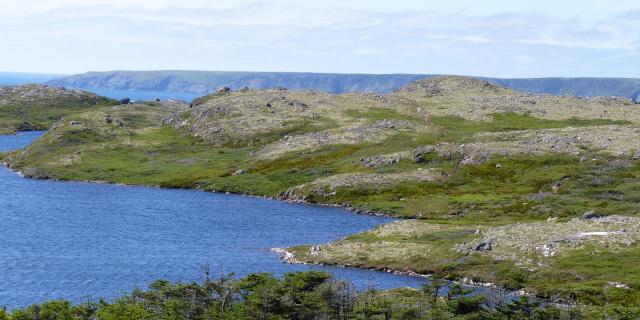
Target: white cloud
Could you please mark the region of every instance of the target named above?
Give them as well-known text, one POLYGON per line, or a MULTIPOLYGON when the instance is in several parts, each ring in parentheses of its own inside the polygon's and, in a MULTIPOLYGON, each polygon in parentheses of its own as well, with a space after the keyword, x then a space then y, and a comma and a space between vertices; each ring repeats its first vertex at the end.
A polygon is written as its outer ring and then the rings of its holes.
MULTIPOLYGON (((100 69, 193 69, 367 72, 449 73, 506 76, 586 75, 637 76, 639 70, 640 25, 633 19, 640 11, 616 12, 609 16, 562 16, 530 11, 507 12, 496 10, 490 14, 468 13, 473 11, 434 10, 420 1, 406 1, 412 6, 399 4, 399 8, 420 8, 421 3, 424 10, 370 10, 359 0, 351 9, 333 5, 299 5, 289 0, 254 1, 94 0, 70 0, 50 1, 34 0, 12 1, 0 0, 0 36, 9 50, 0 50, 0 71, 77 72, 100 69)), ((622 0, 627 7, 632 5, 622 0)))

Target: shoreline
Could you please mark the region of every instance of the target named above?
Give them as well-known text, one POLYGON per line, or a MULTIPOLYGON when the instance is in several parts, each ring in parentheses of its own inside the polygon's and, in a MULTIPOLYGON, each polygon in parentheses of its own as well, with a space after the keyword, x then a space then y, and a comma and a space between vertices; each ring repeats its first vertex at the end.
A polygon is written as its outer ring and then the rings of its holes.
MULTIPOLYGON (((4 167, 8 170, 19 175, 25 179, 44 180, 61 182, 101 184, 119 186, 149 188, 181 190, 198 191, 207 193, 233 195, 236 196, 258 198, 293 204, 324 207, 336 208, 345 210, 349 214, 388 218, 399 220, 408 220, 417 218, 407 218, 395 217, 379 213, 373 213, 344 205, 317 203, 312 203, 299 199, 288 199, 281 197, 273 197, 256 195, 214 190, 206 190, 199 188, 168 188, 155 185, 132 184, 94 180, 72 180, 58 179, 50 177, 46 178, 36 178, 24 176, 24 173, 11 167, 9 163, 5 161, 0 161, 0 165, 4 167)), ((431 279, 431 274, 421 274, 407 268, 407 270, 399 270, 383 267, 366 267, 347 265, 335 263, 312 263, 298 260, 293 253, 287 250, 287 248, 276 247, 267 249, 271 252, 280 255, 280 259, 281 263, 290 264, 313 265, 335 267, 349 269, 355 269, 389 273, 401 276, 406 276, 427 279, 431 279)), ((502 290, 520 296, 532 296, 532 294, 523 290, 517 291, 510 291, 502 288, 492 283, 476 282, 465 276, 461 281, 456 281, 446 280, 447 282, 467 286, 476 289, 493 289, 502 290)))
MULTIPOLYGON (((389 273, 401 276, 405 276, 426 279, 432 282, 433 274, 424 274, 418 273, 408 268, 405 270, 398 270, 390 268, 380 267, 364 267, 340 264, 336 263, 315 263, 302 261, 297 259, 294 253, 290 252, 285 248, 275 247, 277 248, 271 248, 270 251, 279 255, 282 262, 288 264, 328 266, 349 269, 354 269, 365 270, 389 273)), ((445 286, 448 287, 452 284, 462 285, 476 290, 481 289, 486 289, 501 290, 505 292, 507 296, 512 296, 519 297, 523 296, 534 297, 534 294, 523 290, 519 290, 515 291, 502 288, 493 283, 487 282, 478 282, 474 281, 468 277, 464 277, 461 281, 448 280, 444 279, 449 284, 445 286)))
MULTIPOLYGON (((159 185, 134 184, 128 183, 101 181, 103 180, 83 180, 59 179, 52 177, 47 173, 42 177, 31 177, 25 176, 23 172, 12 167, 9 161, 0 161, 0 165, 17 174, 26 179, 58 181, 59 182, 84 183, 91 183, 120 186, 150 188, 184 190, 205 192, 230 195, 265 199, 277 201, 290 204, 294 204, 342 209, 345 213, 358 215, 387 218, 393 219, 397 221, 402 220, 420 220, 415 217, 397 217, 382 213, 362 209, 346 204, 334 204, 310 202, 300 198, 289 198, 283 195, 273 196, 250 194, 217 190, 206 190, 203 188, 181 188, 163 187, 159 185)), ((348 265, 336 263, 314 263, 297 260, 294 254, 285 248, 268 248, 269 251, 280 255, 281 263, 293 264, 327 266, 350 269, 355 269, 389 273, 401 276, 407 276, 425 279, 429 279, 433 276, 429 274, 420 274, 408 268, 401 270, 383 267, 368 267, 348 265)), ((523 290, 517 291, 511 291, 501 288, 493 283, 477 282, 466 276, 460 281, 445 280, 451 284, 458 284, 470 287, 476 289, 492 289, 501 290, 519 296, 535 296, 523 290)))
MULTIPOLYGON (((239 196, 266 199, 292 204, 336 208, 345 210, 352 214, 367 216, 388 218, 392 219, 403 220, 417 219, 410 217, 398 217, 387 214, 365 210, 343 204, 332 204, 326 203, 310 202, 300 199, 295 199, 278 196, 269 196, 217 190, 206 190, 202 188, 181 188, 163 187, 159 185, 134 184, 118 182, 111 182, 99 180, 84 180, 62 179, 51 177, 31 177, 25 176, 23 171, 17 170, 11 166, 10 162, 4 161, 0 161, 0 166, 4 167, 10 171, 15 173, 26 179, 43 180, 76 183, 90 183, 110 185, 136 187, 154 188, 172 190, 186 190, 197 191, 216 194, 222 194, 239 196)), ((3 151, 6 152, 12 152, 17 150, 3 151)))
MULTIPOLYGON (((343 205, 318 203, 312 203, 299 199, 289 199, 281 197, 273 197, 247 194, 213 190, 210 191, 199 188, 168 188, 157 185, 130 184, 126 183, 111 182, 96 180, 73 180, 57 179, 52 177, 42 178, 26 177, 24 173, 11 167, 10 163, 4 161, 0 161, 0 165, 9 171, 14 173, 25 179, 75 183, 87 183, 119 186, 149 188, 166 189, 197 191, 208 193, 230 195, 265 199, 292 204, 314 206, 336 208, 345 210, 349 214, 388 218, 399 220, 404 219, 379 213, 374 213, 343 205)), ((271 252, 280 255, 280 259, 281 263, 290 264, 313 265, 337 267, 341 268, 365 270, 389 273, 397 275, 428 279, 431 275, 418 273, 412 270, 403 271, 381 267, 377 268, 371 267, 361 267, 348 265, 325 263, 310 263, 302 261, 296 259, 294 254, 290 252, 285 248, 276 247, 267 249, 271 252)), ((476 288, 489 287, 496 287, 492 284, 483 284, 479 285, 464 282, 459 284, 472 286, 476 288)), ((454 281, 448 281, 452 283, 458 283, 454 281)), ((412 218, 403 218, 406 219, 414 219, 412 218)))

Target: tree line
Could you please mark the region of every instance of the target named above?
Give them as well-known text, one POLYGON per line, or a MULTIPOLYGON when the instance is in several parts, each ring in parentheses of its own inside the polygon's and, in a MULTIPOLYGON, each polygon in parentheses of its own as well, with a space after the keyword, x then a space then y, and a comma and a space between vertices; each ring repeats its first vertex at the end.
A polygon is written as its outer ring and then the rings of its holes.
POLYGON ((11 311, 0 309, 0 320, 129 320, 227 319, 292 320, 321 319, 333 320, 362 319, 400 320, 499 319, 573 320, 594 318, 603 319, 640 319, 640 309, 631 304, 608 309, 603 313, 589 313, 579 305, 558 305, 546 304, 526 296, 510 299, 499 293, 485 292, 479 295, 459 285, 446 286, 442 281, 434 280, 419 289, 396 289, 383 292, 372 288, 359 293, 350 282, 337 280, 327 273, 315 271, 288 273, 281 278, 265 273, 256 273, 240 278, 230 274, 212 278, 207 270, 199 283, 174 283, 163 280, 154 281, 146 290, 137 289, 113 301, 91 301, 75 304, 62 300, 50 301, 11 311))

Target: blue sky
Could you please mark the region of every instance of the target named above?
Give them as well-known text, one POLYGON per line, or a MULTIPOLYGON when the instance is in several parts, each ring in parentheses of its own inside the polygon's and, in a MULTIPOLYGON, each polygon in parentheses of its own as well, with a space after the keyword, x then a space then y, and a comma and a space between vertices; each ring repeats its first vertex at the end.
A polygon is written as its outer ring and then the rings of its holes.
POLYGON ((0 0, 0 71, 21 72, 76 73, 94 70, 146 70, 163 69, 387 73, 431 73, 513 77, 577 76, 640 77, 640 0, 538 0, 534 1, 470 0, 430 1, 404 0, 387 1, 343 0, 234 0, 0 0))

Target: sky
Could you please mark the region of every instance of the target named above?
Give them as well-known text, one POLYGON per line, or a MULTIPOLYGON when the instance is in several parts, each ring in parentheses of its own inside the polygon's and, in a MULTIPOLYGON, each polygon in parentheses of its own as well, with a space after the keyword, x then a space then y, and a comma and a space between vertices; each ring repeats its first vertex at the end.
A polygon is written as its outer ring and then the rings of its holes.
POLYGON ((446 1, 416 0, 232 0, 0 0, 0 71, 65 74, 111 70, 196 70, 373 73, 451 74, 502 77, 539 77, 560 76, 627 77, 640 78, 640 0, 450 0, 446 1))

